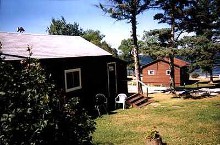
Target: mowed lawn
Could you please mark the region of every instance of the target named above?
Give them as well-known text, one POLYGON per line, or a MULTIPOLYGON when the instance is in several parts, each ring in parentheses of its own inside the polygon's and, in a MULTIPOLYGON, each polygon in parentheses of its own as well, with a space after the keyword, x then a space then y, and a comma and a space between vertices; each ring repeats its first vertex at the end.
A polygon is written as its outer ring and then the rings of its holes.
POLYGON ((189 99, 171 98, 171 95, 167 94, 152 94, 150 95, 156 102, 149 105, 145 107, 140 109, 136 108, 131 108, 124 110, 119 109, 114 112, 110 115, 104 115, 100 118, 96 118, 96 130, 93 136, 93 143, 96 145, 145 145, 145 138, 147 131, 152 129, 156 127, 156 128, 162 136, 163 142, 169 145, 220 145, 220 96, 200 99, 195 100, 189 99))

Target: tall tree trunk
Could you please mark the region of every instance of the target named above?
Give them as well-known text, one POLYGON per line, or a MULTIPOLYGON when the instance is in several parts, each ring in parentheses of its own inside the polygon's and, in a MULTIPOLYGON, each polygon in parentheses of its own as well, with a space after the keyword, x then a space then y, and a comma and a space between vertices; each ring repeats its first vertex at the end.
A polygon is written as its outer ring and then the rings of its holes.
MULTIPOLYGON (((170 67, 170 88, 172 91, 175 90, 175 74, 174 70, 175 72, 174 67, 174 54, 173 50, 175 47, 175 19, 173 15, 171 15, 171 46, 170 44, 171 53, 169 55, 170 65, 169 63, 170 67)), ((175 9, 175 5, 173 5, 173 9, 175 9)))
POLYGON ((143 93, 142 89, 142 85, 137 81, 141 81, 140 72, 140 66, 139 62, 138 49, 137 34, 137 28, 136 24, 137 26, 136 15, 136 4, 134 4, 134 9, 132 13, 131 23, 132 25, 132 32, 133 46, 134 44, 133 51, 134 58, 135 74, 137 82, 137 87, 138 93, 143 93))
POLYGON ((209 72, 210 76, 210 82, 211 84, 214 83, 213 76, 213 70, 211 68, 209 72))
MULTIPOLYGON (((210 83, 213 84, 214 82, 213 75, 213 71, 214 65, 210 65, 209 71, 210 79, 210 83)), ((212 64, 216 63, 215 62, 214 59, 215 55, 215 51, 213 49, 212 52, 212 57, 211 55, 212 60, 212 64)), ((209 40, 211 41, 211 37, 209 40)))
POLYGON ((170 67, 170 86, 171 90, 174 90, 175 88, 175 76, 174 72, 175 74, 174 65, 174 57, 171 53, 169 56, 170 64, 169 63, 170 67))

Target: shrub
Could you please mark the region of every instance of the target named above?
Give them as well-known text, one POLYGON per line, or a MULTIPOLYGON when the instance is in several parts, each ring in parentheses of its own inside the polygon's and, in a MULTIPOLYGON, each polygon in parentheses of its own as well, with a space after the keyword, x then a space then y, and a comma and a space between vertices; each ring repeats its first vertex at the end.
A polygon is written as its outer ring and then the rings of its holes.
MULTIPOLYGON (((95 129, 95 123, 81 106, 77 98, 65 99, 61 92, 56 90, 55 86, 40 65, 38 60, 28 58, 23 60, 20 62, 21 69, 15 69, 12 65, 0 59, 0 126, 0 144, 4 145, 19 144, 89 144, 92 139, 91 134, 95 129)), ((30 49, 28 49, 30 56, 31 54, 30 49)))

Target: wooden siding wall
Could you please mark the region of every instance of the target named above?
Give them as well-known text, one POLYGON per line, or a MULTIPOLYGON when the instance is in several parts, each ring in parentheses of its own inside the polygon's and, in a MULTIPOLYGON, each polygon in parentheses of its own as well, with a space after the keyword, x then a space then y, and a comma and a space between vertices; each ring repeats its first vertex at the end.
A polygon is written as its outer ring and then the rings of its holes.
POLYGON ((125 62, 119 61, 116 59, 110 56, 100 56, 98 57, 83 57, 75 58, 55 59, 41 60, 42 64, 43 64, 47 71, 51 73, 54 80, 58 87, 64 90, 65 90, 64 80, 64 70, 79 68, 81 68, 82 84, 82 89, 81 89, 66 93, 67 98, 68 97, 79 97, 84 107, 90 110, 94 109, 95 94, 99 93, 103 93, 106 97, 108 97, 109 104, 109 108, 113 110, 114 102, 114 98, 117 96, 108 96, 108 86, 107 81, 108 83, 107 70, 107 63, 112 62, 116 62, 117 66, 117 70, 118 90, 119 91, 115 93, 127 93, 127 82, 125 81, 127 77, 126 73, 126 66, 125 62))
MULTIPOLYGON (((143 82, 146 84, 151 85, 168 86, 170 85, 170 76, 168 75, 166 75, 166 70, 170 70, 169 64, 163 61, 158 61, 158 62, 148 66, 144 68, 143 68, 142 72, 143 76, 143 82), (155 75, 148 75, 148 70, 154 70, 155 75)), ((175 80, 176 86, 179 86, 180 84, 180 69, 179 67, 175 67, 175 80)))

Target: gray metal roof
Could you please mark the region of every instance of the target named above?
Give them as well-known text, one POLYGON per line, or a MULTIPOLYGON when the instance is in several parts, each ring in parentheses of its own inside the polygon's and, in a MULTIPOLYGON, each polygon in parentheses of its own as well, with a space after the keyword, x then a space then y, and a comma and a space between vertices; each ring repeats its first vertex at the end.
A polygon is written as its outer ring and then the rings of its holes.
MULTIPOLYGON (((53 35, 34 34, 12 33, 0 32, 0 41, 2 44, 2 50, 1 48, 2 53, 27 57, 28 53, 27 49, 28 45, 32 48, 33 55, 31 57, 39 59, 54 58, 78 57, 91 56, 100 56, 111 55, 110 53, 95 45, 86 40, 79 36, 75 36, 53 35)), ((20 58, 6 56, 6 59, 11 60, 15 60, 20 58)))

